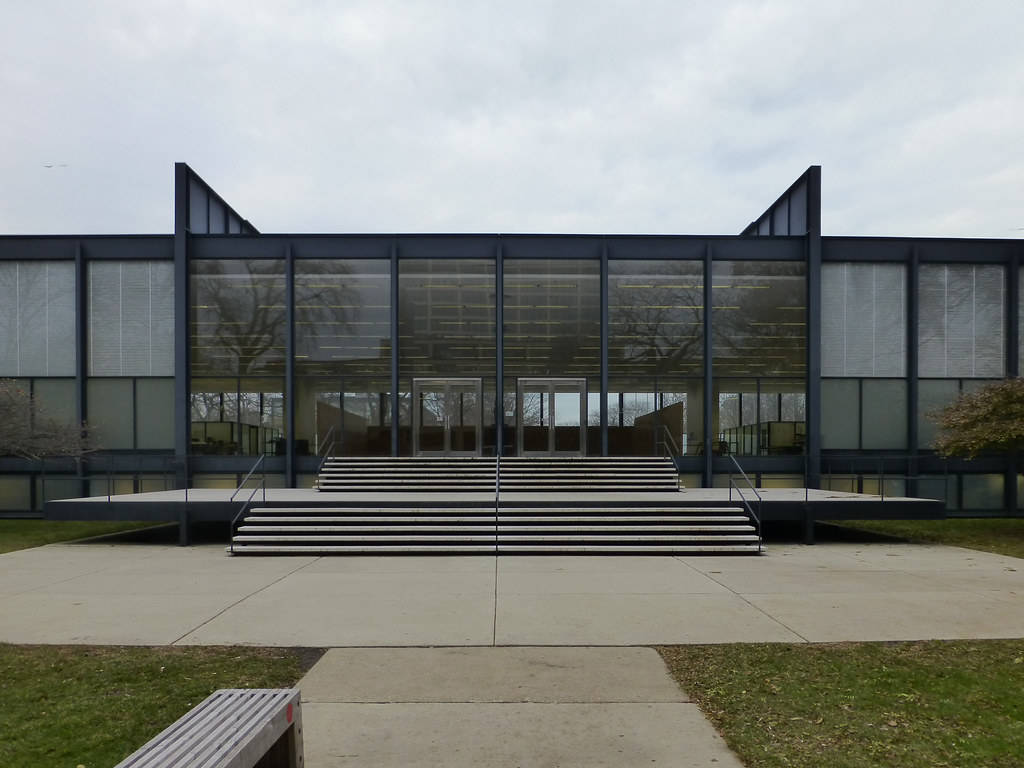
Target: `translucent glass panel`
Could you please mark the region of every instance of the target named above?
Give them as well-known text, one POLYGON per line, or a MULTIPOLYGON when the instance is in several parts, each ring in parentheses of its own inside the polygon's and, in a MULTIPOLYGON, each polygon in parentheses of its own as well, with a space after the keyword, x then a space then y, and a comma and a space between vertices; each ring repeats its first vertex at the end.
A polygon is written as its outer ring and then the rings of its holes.
POLYGON ((937 431, 937 425, 931 416, 954 401, 960 393, 959 381, 954 379, 937 379, 933 380, 921 379, 918 384, 918 448, 932 448, 937 431))
POLYGON ((862 381, 862 449, 907 449, 907 386, 905 380, 875 380, 867 379, 862 381))
POLYGON ((193 376, 248 374, 283 374, 285 357, 286 311, 285 267, 283 260, 250 261, 196 260, 191 263, 191 372, 193 376))
POLYGON ((134 409, 132 380, 119 378, 92 378, 87 381, 87 391, 88 421, 91 426, 99 448, 106 450, 125 450, 134 448, 134 409))
POLYGON ((703 346, 703 266, 701 262, 678 261, 622 260, 611 259, 609 263, 608 291, 609 331, 609 370, 612 375, 666 374, 699 376, 702 372, 703 346))
POLYGON ((600 368, 600 264, 598 260, 507 259, 504 268, 504 370, 508 376, 573 376, 598 375, 600 368))
POLYGON ((805 265, 801 262, 726 261, 713 263, 712 299, 713 349, 713 372, 715 376, 804 376, 806 369, 806 288, 805 265))
POLYGON ((907 385, 905 380, 895 379, 823 379, 822 384, 822 449, 907 449, 907 385))
POLYGON ((75 424, 77 420, 77 393, 74 379, 45 379, 39 378, 32 381, 32 395, 45 416, 58 424, 75 424))
POLYGON ((366 375, 389 376, 391 367, 390 287, 390 262, 386 260, 338 260, 296 260, 295 265, 295 339, 296 371, 298 375, 366 375))
POLYGON ((924 265, 919 268, 919 375, 923 377, 1001 377, 1004 372, 1005 313, 1004 308, 1005 273, 1003 267, 992 265, 924 265))
POLYGON ((1003 510, 1005 506, 1004 490, 1005 478, 1003 474, 963 474, 961 478, 963 501, 962 507, 966 510, 1003 510))
POLYGON ((494 375, 496 355, 495 321, 495 263, 489 260, 437 259, 407 259, 399 262, 399 363, 402 376, 476 377, 494 375))
POLYGON ((73 262, 34 261, 0 261, 0 376, 74 376, 76 363, 75 340, 75 267, 73 262))
POLYGON ((135 422, 136 448, 141 450, 146 449, 169 449, 174 447, 174 380, 169 378, 140 378, 135 380, 135 422))
POLYGON ((821 381, 822 409, 822 418, 821 435, 823 449, 855 449, 859 448, 860 430, 860 410, 859 406, 860 384, 857 379, 825 379, 821 381))
POLYGON ((32 505, 31 498, 31 478, 28 476, 0 475, 0 511, 29 511, 32 505))
POLYGON ((116 262, 94 261, 89 263, 87 295, 88 307, 88 371, 90 376, 174 376, 174 267, 172 262, 116 262))
POLYGON ((901 264, 826 263, 822 267, 822 317, 821 322, 822 376, 866 376, 903 377, 906 370, 906 267, 901 264))

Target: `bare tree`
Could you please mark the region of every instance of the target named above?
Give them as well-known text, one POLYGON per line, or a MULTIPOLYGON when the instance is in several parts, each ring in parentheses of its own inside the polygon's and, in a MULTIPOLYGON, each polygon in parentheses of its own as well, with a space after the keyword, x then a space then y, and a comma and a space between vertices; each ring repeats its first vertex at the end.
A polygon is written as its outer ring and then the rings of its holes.
POLYGON ((79 458, 85 454, 98 448, 87 425, 68 424, 52 417, 24 386, 12 379, 0 379, 0 452, 0 456, 13 456, 32 459, 59 456, 79 458))

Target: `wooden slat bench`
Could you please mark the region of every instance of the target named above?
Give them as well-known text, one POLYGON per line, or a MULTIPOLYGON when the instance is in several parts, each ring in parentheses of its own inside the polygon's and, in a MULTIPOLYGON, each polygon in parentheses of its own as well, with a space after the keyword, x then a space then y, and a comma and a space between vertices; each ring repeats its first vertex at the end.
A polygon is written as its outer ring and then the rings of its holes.
POLYGON ((187 768, 303 768, 303 755, 300 698, 300 689, 226 689, 218 690, 115 767, 120 768, 187 768))

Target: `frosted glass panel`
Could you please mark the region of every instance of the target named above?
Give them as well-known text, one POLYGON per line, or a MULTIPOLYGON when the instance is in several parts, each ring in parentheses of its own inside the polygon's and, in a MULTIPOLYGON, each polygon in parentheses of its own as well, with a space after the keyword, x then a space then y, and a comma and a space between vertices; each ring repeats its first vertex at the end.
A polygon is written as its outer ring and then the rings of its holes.
POLYGON ((168 449, 174 447, 174 379, 141 378, 136 380, 136 448, 141 449, 168 449))
POLYGON ((133 422, 134 409, 132 379, 103 379, 88 379, 87 390, 88 421, 92 428, 100 449, 106 450, 127 449, 133 448, 134 429, 133 422))
POLYGON ((1001 377, 1004 371, 1004 343, 1005 329, 1004 304, 1005 274, 1002 266, 986 265, 921 265, 919 274, 920 310, 918 339, 919 349, 919 376, 927 377, 1001 377))
POLYGON ((898 264, 870 264, 837 263, 822 265, 822 374, 826 376, 859 376, 900 377, 905 376, 906 314, 905 266, 898 264))
POLYGON ((860 419, 859 400, 859 382, 855 379, 826 379, 821 382, 822 408, 822 448, 827 449, 859 449, 859 423, 860 419))
POLYGON ((75 290, 75 268, 72 262, 40 262, 15 261, 0 263, 0 376, 73 376, 75 372, 75 290))
POLYGON ((905 380, 879 380, 865 379, 862 383, 862 449, 902 449, 907 447, 907 389, 905 380))
POLYGON ((963 510, 1002 510, 1005 504, 1004 495, 1004 476, 1000 474, 963 474, 962 478, 963 510))
POLYGON ((938 430, 936 425, 929 415, 952 403, 959 393, 959 382, 955 380, 919 380, 918 424, 918 448, 932 448, 934 439, 938 430))
POLYGON ((172 376, 174 347, 174 272, 172 262, 92 262, 89 266, 88 300, 89 304, 89 376, 172 376))

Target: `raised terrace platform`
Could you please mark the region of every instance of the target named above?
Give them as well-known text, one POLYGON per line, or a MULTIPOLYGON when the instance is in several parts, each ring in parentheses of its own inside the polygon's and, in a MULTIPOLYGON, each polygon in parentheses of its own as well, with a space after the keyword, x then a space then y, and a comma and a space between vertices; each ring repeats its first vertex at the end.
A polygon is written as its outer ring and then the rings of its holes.
MULTIPOLYGON (((431 512, 453 514, 472 511, 476 523, 489 525, 489 534, 499 522, 494 517, 495 494, 491 492, 368 492, 324 493, 314 489, 267 489, 265 501, 261 490, 252 501, 265 514, 274 510, 316 510, 306 518, 336 510, 381 516, 431 512)), ((249 495, 226 489, 185 489, 157 492, 49 501, 45 511, 47 519, 74 520, 146 520, 172 522, 232 521, 249 495)), ((501 512, 528 516, 531 508, 538 511, 559 508, 565 515, 592 518, 599 514, 611 517, 640 507, 664 510, 670 515, 692 514, 699 508, 713 508, 722 513, 741 507, 735 491, 714 488, 647 492, 501 492, 501 512)), ((944 503, 938 500, 886 496, 797 488, 789 489, 758 489, 762 500, 754 507, 761 522, 787 521, 809 523, 818 520, 849 519, 937 519, 945 516, 944 503)), ((493 553, 493 534, 483 547, 493 553)), ((183 527, 182 543, 187 543, 187 528, 183 527)), ((570 523, 593 523, 593 519, 576 521, 570 523)), ((635 551, 631 546, 616 551, 635 551)))

